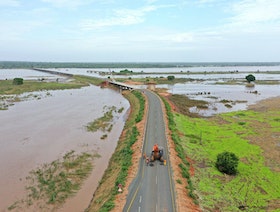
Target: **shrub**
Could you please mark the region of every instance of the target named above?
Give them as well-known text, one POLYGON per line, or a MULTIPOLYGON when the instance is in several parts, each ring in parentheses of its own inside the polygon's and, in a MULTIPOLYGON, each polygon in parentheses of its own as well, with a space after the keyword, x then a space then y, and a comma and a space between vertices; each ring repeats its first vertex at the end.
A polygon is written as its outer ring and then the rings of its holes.
POLYGON ((251 74, 247 75, 245 78, 247 81, 249 83, 253 81, 255 81, 255 76, 251 74))
POLYGON ((170 82, 171 81, 175 79, 175 76, 167 76, 167 78, 170 82))
POLYGON ((239 159, 238 158, 234 153, 228 152, 224 152, 217 155, 216 167, 220 172, 225 173, 231 175, 235 175, 237 172, 237 168, 239 159))
POLYGON ((16 85, 22 85, 23 83, 23 78, 14 78, 13 80, 13 84, 16 85))

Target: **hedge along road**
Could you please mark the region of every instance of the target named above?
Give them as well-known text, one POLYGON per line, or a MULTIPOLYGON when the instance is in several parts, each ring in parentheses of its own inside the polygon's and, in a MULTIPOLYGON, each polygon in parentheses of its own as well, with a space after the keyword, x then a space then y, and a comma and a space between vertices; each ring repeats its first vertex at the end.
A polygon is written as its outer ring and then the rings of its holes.
POLYGON ((148 211, 167 211, 169 212, 178 210, 176 208, 174 186, 171 168, 169 164, 169 160, 165 127, 166 127, 164 120, 162 106, 160 98, 152 92, 144 89, 143 92, 148 98, 148 114, 146 128, 143 145, 143 152, 148 156, 150 156, 153 146, 156 143, 164 148, 164 157, 167 161, 166 165, 164 165, 159 161, 155 161, 151 167, 151 165, 147 166, 145 160, 141 159, 137 176, 131 184, 129 188, 129 193, 123 211, 143 212, 148 211))

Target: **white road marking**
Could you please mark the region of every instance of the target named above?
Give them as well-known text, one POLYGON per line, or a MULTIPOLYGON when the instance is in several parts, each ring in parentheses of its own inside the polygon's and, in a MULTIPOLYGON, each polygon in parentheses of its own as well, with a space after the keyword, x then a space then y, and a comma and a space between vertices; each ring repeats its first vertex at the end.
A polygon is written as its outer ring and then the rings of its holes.
POLYGON ((141 210, 141 207, 139 205, 138 212, 142 211, 141 210))
POLYGON ((140 204, 142 200, 142 196, 140 196, 139 202, 140 204))
POLYGON ((156 177, 156 185, 157 183, 157 175, 156 177))

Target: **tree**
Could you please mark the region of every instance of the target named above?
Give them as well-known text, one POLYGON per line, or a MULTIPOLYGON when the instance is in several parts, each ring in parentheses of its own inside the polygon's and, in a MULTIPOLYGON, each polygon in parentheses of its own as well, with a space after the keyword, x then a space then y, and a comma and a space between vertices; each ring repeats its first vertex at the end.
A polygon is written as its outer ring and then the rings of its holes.
POLYGON ((14 78, 13 80, 13 84, 16 85, 22 85, 23 83, 23 78, 14 78))
POLYGON ((237 169, 239 160, 237 156, 233 153, 229 152, 224 152, 217 155, 216 167, 220 172, 225 173, 231 175, 235 175, 237 173, 237 169))
POLYGON ((167 76, 167 78, 170 82, 171 81, 175 79, 175 76, 167 76))
POLYGON ((255 76, 251 74, 250 74, 245 77, 248 83, 253 82, 251 81, 255 81, 255 76))

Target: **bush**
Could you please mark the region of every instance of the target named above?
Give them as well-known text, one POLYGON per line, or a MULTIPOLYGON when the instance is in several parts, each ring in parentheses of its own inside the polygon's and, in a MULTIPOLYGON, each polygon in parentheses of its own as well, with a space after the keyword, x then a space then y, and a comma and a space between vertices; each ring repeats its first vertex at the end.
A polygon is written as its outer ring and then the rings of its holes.
POLYGON ((13 80, 13 84, 16 85, 22 85, 23 83, 23 78, 14 78, 13 80))
POLYGON ((231 175, 235 175, 237 172, 237 168, 239 159, 238 158, 234 153, 228 152, 224 152, 217 155, 216 167, 220 172, 225 173, 231 175))
POLYGON ((171 81, 175 79, 175 76, 167 76, 167 78, 170 82, 171 81))
POLYGON ((255 76, 251 74, 247 75, 245 78, 247 81, 249 83, 253 81, 255 81, 255 76))

